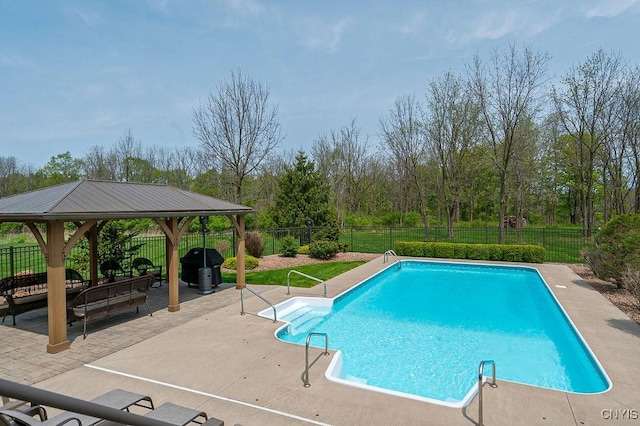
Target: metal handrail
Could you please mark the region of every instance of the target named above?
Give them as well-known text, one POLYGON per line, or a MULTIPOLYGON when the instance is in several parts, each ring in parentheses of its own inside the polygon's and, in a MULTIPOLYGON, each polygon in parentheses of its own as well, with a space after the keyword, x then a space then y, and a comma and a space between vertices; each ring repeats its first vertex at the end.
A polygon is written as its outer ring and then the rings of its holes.
POLYGON ((496 383, 496 366, 494 360, 485 360, 480 362, 479 366, 478 375, 478 401, 479 405, 478 424, 479 426, 483 426, 483 395, 482 390, 483 386, 484 368, 485 364, 492 364, 492 382, 488 384, 493 388, 497 388, 498 386, 496 383))
POLYGON ((399 261, 399 259, 397 255, 394 250, 388 250, 384 253, 383 262, 384 263, 386 263, 388 259, 389 256, 393 256, 396 260, 397 261, 399 261))
POLYGON ((48 407, 53 407, 68 412, 87 415, 119 424, 126 424, 144 426, 157 426, 164 425, 169 426, 173 424, 165 421, 153 419, 93 402, 79 399, 30 386, 9 381, 4 379, 0 379, 0 393, 4 396, 23 401, 27 401, 34 405, 42 405, 48 407))
POLYGON ((241 315, 245 315, 244 307, 244 303, 243 290, 245 289, 249 291, 269 305, 270 305, 273 310, 274 315, 273 322, 277 322, 277 314, 275 306, 266 299, 259 294, 249 288, 245 286, 241 288, 241 315))
POLYGON ((287 275, 287 295, 291 294, 290 293, 290 275, 293 273, 300 275, 313 280, 320 283, 323 283, 324 289, 323 296, 326 297, 327 291, 326 287, 326 283, 322 280, 318 278, 305 274, 295 270, 291 270, 287 275))
POLYGON ((325 351, 321 354, 327 356, 329 355, 328 348, 328 337, 327 333, 311 332, 307 336, 306 340, 305 355, 305 372, 303 377, 304 387, 310 387, 311 385, 309 381, 309 350, 310 340, 312 336, 325 336, 325 351))

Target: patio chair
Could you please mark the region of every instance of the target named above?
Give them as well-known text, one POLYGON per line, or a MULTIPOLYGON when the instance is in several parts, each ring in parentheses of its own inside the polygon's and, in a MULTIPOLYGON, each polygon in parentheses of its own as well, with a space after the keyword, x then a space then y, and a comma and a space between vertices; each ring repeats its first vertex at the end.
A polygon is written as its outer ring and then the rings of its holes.
MULTIPOLYGON (((47 417, 46 410, 40 406, 34 406, 22 412, 12 409, 10 410, 0 409, 0 425, 4 424, 13 426, 26 425, 50 426, 71 425, 78 424, 82 426, 99 424, 102 419, 82 414, 67 411, 49 419, 47 417), (39 419, 35 418, 34 415, 38 415, 39 419)), ((91 400, 91 402, 106 406, 115 409, 128 411, 131 406, 137 406, 153 410, 154 406, 152 399, 148 396, 119 389, 114 389, 91 400)))
POLYGON ((208 421, 208 417, 205 412, 184 407, 167 402, 144 415, 146 417, 164 421, 176 425, 184 426, 192 422, 203 425, 203 422, 208 421))
POLYGON ((127 391, 120 389, 114 389, 93 399, 90 401, 96 403, 120 410, 124 410, 129 411, 130 406, 137 406, 153 410, 154 406, 152 399, 148 396, 127 391))
POLYGON ((115 276, 126 276, 131 275, 126 273, 118 261, 109 260, 101 263, 99 268, 102 276, 112 282, 115 281, 115 276))
POLYGON ((90 418, 87 416, 83 416, 82 420, 80 415, 63 418, 57 416, 50 419, 46 419, 46 414, 39 419, 32 417, 38 413, 22 412, 10 409, 6 410, 2 409, 0 412, 0 425, 15 426, 32 426, 30 425, 45 426, 78 425, 83 426, 97 423, 101 419, 95 419, 97 422, 85 423, 84 418, 90 418))
POLYGON ((132 262, 132 268, 137 271, 139 275, 149 274, 154 276, 155 281, 159 281, 159 286, 162 286, 162 265, 154 265, 152 261, 146 258, 142 257, 137 257, 132 262))
MULTIPOLYGON (((16 412, 33 417, 36 415, 42 420, 46 420, 47 416, 45 408, 39 405, 28 405, 28 402, 20 400, 10 400, 9 398, 2 396, 2 406, 0 406, 0 412, 9 412, 11 413, 16 412)), ((7 415, 0 414, 0 424, 11 423, 8 419, 7 415)))

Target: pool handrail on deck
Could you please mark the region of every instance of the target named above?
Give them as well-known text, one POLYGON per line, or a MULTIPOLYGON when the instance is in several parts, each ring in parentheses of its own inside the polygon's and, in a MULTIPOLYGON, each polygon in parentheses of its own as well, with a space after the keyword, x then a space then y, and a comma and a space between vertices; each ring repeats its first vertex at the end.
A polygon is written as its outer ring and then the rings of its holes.
POLYGON ((493 388, 497 388, 498 386, 496 382, 496 366, 494 360, 484 360, 480 362, 478 372, 478 406, 479 404, 478 422, 479 426, 483 426, 483 392, 482 394, 484 371, 484 366, 487 364, 491 364, 492 368, 492 381, 489 385, 493 388))

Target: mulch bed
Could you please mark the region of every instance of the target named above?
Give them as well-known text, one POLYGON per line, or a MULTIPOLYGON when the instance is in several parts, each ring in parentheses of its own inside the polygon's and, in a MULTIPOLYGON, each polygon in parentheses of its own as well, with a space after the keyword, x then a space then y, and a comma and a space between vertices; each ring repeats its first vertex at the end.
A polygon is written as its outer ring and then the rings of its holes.
POLYGON ((578 264, 570 264, 569 267, 584 280, 600 293, 631 319, 640 325, 640 307, 639 303, 631 294, 628 290, 617 288, 616 284, 602 280, 596 277, 589 266, 578 264))

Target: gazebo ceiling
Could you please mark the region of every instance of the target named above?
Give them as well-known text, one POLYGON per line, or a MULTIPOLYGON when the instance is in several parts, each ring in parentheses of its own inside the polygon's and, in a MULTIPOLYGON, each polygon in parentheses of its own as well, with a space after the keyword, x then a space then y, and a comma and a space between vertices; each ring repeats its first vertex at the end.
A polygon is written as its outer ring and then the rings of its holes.
POLYGON ((251 208, 173 187, 165 185, 88 180, 78 181, 11 196, 0 199, 0 222, 47 221, 62 220, 67 221, 93 219, 162 218, 219 215, 243 215, 256 212, 251 208))

